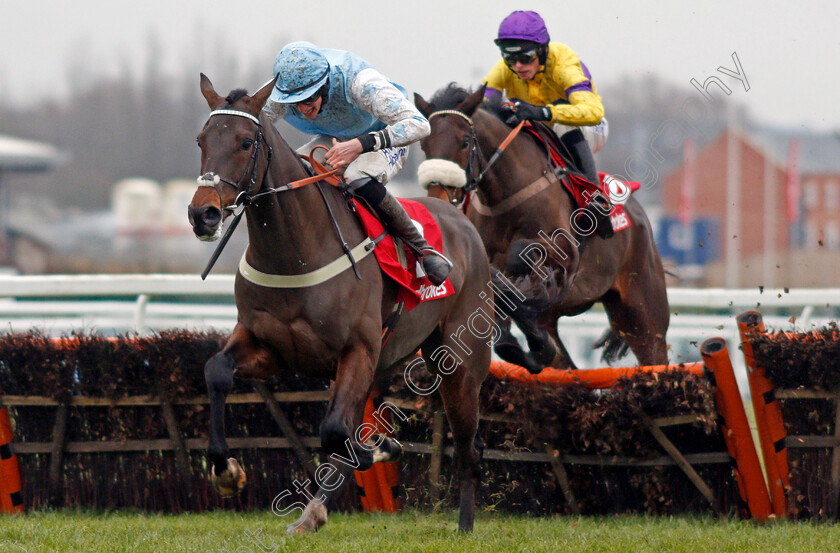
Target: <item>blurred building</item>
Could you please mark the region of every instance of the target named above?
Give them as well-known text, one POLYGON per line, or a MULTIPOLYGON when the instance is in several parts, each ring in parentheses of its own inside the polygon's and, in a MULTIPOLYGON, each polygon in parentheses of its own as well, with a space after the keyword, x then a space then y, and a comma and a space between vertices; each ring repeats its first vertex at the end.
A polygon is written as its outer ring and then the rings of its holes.
MULTIPOLYGON (((10 187, 14 176, 48 172, 64 160, 65 155, 49 144, 0 135, 0 265, 13 264, 16 256, 33 256, 42 258, 45 247, 37 237, 20 236, 9 224, 11 197, 10 187)), ((40 259, 35 264, 39 267, 42 263, 40 259)))
MULTIPOLYGON (((53 212, 36 209, 21 210, 10 217, 10 235, 15 246, 13 263, 20 273, 146 273, 151 272, 200 273, 217 244, 199 241, 193 234, 187 218, 187 207, 196 188, 195 181, 174 180, 161 184, 153 180, 139 177, 120 180, 111 187, 111 209, 105 211, 87 212, 64 210, 53 212)), ((244 225, 234 235, 214 268, 214 272, 233 273, 247 242, 247 231, 244 225)))
MULTIPOLYGON (((196 189, 195 180, 175 179, 162 183, 143 177, 133 177, 120 180, 111 186, 110 210, 92 212, 62 208, 50 209, 37 202, 26 204, 26 208, 17 210, 9 216, 8 233, 12 254, 11 265, 23 274, 64 273, 201 273, 218 243, 200 241, 194 235, 187 216, 187 208, 196 189)), ((234 273, 248 241, 247 225, 242 224, 235 232, 214 267, 213 274, 234 273)), ((390 183, 389 187, 397 196, 422 196, 423 190, 415 183, 407 180, 390 183)))
POLYGON ((835 134, 764 128, 751 130, 727 130, 691 154, 691 144, 687 142, 684 160, 663 178, 663 215, 658 242, 662 256, 677 266, 684 283, 706 286, 748 287, 759 286, 837 286, 838 279, 832 270, 840 261, 840 140, 835 134))

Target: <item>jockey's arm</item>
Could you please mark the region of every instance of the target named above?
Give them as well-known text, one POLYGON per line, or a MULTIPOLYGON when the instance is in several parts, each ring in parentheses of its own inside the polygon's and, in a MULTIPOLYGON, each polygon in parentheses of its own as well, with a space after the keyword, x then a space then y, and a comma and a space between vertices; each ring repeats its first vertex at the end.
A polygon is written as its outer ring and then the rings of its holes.
POLYGON ((430 134, 430 123, 405 96, 379 72, 370 67, 360 72, 351 85, 351 98, 356 105, 372 114, 386 125, 384 129, 358 137, 363 146, 364 151, 372 151, 390 147, 405 146, 422 139, 430 134))
POLYGON ((548 106, 551 112, 551 123, 580 126, 597 125, 604 116, 604 108, 600 96, 595 92, 590 80, 584 73, 576 57, 573 53, 562 65, 546 67, 542 78, 551 81, 555 90, 563 90, 566 98, 533 98, 528 95, 529 90, 501 60, 489 72, 484 81, 487 85, 485 92, 485 99, 499 98, 504 90, 510 96, 513 90, 515 97, 538 106, 548 106), (558 100, 562 103, 553 103, 558 100))
POLYGON ((550 103, 548 106, 552 113, 551 123, 580 126, 598 125, 604 116, 604 108, 601 98, 595 91, 590 80, 583 72, 575 56, 574 63, 569 63, 561 67, 553 67, 548 77, 563 89, 568 103, 550 103))
POLYGON ((557 123, 566 125, 583 126, 598 125, 604 116, 604 108, 600 97, 592 91, 576 91, 569 94, 569 103, 549 104, 548 106, 552 113, 551 123, 557 123))

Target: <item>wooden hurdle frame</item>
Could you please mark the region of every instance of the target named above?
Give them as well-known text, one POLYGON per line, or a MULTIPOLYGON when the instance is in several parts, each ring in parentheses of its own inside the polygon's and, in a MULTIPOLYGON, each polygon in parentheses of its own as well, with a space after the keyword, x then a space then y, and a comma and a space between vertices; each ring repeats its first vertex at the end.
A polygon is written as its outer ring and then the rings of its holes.
MULTIPOLYGON (((531 374, 524 368, 504 362, 492 362, 491 373, 497 378, 533 384, 538 383, 557 386, 579 383, 591 389, 608 388, 616 384, 619 379, 641 373, 654 373, 670 370, 681 370, 701 376, 711 375, 714 381, 717 407, 723 421, 722 431, 734 469, 741 496, 747 505, 752 519, 765 520, 772 516, 769 497, 725 340, 717 337, 704 342, 701 348, 703 362, 668 365, 594 369, 575 371, 546 368, 538 375, 531 374)), ((719 508, 711 490, 684 455, 668 439, 660 428, 676 424, 689 424, 697 419, 691 415, 656 419, 643 416, 643 422, 648 431, 712 506, 718 512, 719 508)), ((573 512, 574 500, 563 464, 588 464, 594 460, 570 456, 561 457, 558 452, 549 450, 547 454, 560 487, 573 512)))
MULTIPOLYGON (((493 361, 491 371, 496 378, 556 386, 578 383, 593 389, 613 386, 621 378, 644 372, 653 373, 669 370, 682 370, 698 375, 714 375, 718 408, 724 420, 723 428, 728 452, 683 455, 661 430, 665 427, 696 422, 697 417, 691 414, 653 419, 643 415, 642 422, 665 454, 657 459, 637 459, 588 455, 565 455, 549 447, 543 452, 484 450, 484 458, 509 461, 542 462, 549 463, 568 507, 574 514, 577 508, 564 465, 639 466, 677 465, 717 512, 721 509, 711 489, 693 467, 698 464, 734 462, 740 492, 754 519, 763 520, 770 516, 769 503, 749 430, 724 341, 718 339, 723 347, 703 347, 704 362, 670 365, 565 371, 549 368, 534 376, 521 367, 493 361)), ((18 454, 50 453, 49 480, 51 491, 59 488, 64 453, 170 450, 174 452, 176 469, 184 478, 190 474, 187 451, 207 448, 206 439, 183 439, 172 405, 208 403, 206 397, 168 401, 157 394, 116 399, 73 396, 65 404, 48 397, 20 396, 1 396, 7 406, 57 407, 51 441, 18 443, 16 449, 18 454), (67 413, 71 406, 159 406, 170 439, 84 442, 66 442, 67 413)), ((264 384, 255 383, 256 393, 231 395, 227 402, 233 404, 264 403, 285 437, 228 438, 230 448, 290 448, 310 478, 314 478, 313 449, 320 445, 318 437, 300 437, 280 407, 280 403, 329 401, 329 391, 279 392, 271 393, 264 384)), ((396 465, 389 468, 357 475, 357 483, 362 486, 367 510, 393 511, 400 507, 392 491, 399 483, 396 465)), ((431 444, 403 442, 405 452, 431 455, 429 479, 433 498, 441 491, 440 472, 442 457, 453 455, 452 447, 445 445, 444 416, 439 412, 433 415, 431 444)), ((410 401, 386 397, 382 399, 402 408, 412 410, 418 408, 410 401)), ((505 415, 483 415, 484 420, 511 422, 505 415)), ((366 410, 367 422, 380 423, 371 419, 374 404, 370 400, 366 410)))

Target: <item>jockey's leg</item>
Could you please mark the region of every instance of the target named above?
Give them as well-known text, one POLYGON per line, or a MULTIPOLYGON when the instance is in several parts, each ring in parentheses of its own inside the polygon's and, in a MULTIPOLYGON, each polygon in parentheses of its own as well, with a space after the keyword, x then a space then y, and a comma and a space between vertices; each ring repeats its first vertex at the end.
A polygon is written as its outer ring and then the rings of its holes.
MULTIPOLYGON (((563 134, 560 138, 562 143, 572 159, 573 165, 600 191, 600 181, 596 167, 593 153, 589 144, 586 140, 583 133, 580 129, 574 129, 563 134)), ((596 233, 603 238, 609 238, 614 234, 609 214, 612 208, 612 204, 606 196, 597 191, 589 197, 589 203, 586 207, 596 220, 596 233), (591 205, 597 201, 598 206, 591 205)))
POLYGON ((449 274, 452 264, 430 246, 403 208, 399 201, 388 192, 383 184, 371 177, 367 177, 349 182, 355 194, 365 200, 376 212, 388 230, 396 234, 402 239, 410 243, 420 254, 421 263, 428 278, 436 286, 441 285, 449 274))
POLYGON ((588 181, 597 186, 599 181, 594 156, 589 145, 580 129, 577 128, 566 132, 561 135, 560 139, 563 145, 570 156, 575 168, 585 176, 588 181))
POLYGON ((364 153, 347 166, 344 177, 356 194, 364 199, 377 213, 388 230, 396 234, 411 245, 419 254, 421 263, 428 278, 436 286, 442 284, 448 275, 452 266, 451 262, 429 245, 398 201, 384 187, 401 169, 407 156, 408 147, 392 147, 376 151, 364 153))

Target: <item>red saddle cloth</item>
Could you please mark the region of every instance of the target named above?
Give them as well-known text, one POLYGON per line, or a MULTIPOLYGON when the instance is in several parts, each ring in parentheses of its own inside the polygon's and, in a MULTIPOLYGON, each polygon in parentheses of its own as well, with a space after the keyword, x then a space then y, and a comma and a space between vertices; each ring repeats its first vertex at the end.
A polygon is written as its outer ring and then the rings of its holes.
MULTIPOLYGON (((591 195, 596 189, 604 194, 607 198, 611 198, 610 180, 616 181, 613 185, 629 187, 631 193, 640 187, 640 183, 619 181, 606 173, 599 172, 599 178, 600 182, 596 185, 581 177, 571 174, 561 181, 579 208, 587 205, 587 190, 591 195)), ((549 134, 550 138, 546 138, 544 129, 542 132, 532 124, 527 123, 523 128, 545 148, 549 155, 554 168, 567 168, 567 163, 562 155, 553 133, 549 134)), ((630 218, 625 214, 622 204, 614 204, 610 217, 614 233, 631 226, 630 218)))
MULTIPOLYGON (((449 279, 439 286, 434 286, 425 275, 413 252, 403 245, 407 268, 403 267, 398 258, 396 246, 392 236, 388 235, 377 244, 374 254, 380 266, 385 273, 400 285, 399 300, 403 301, 406 309, 410 310, 422 302, 443 298, 453 294, 455 290, 449 279)), ((415 201, 399 198, 400 202, 412 220, 422 226, 422 232, 428 243, 438 251, 442 252, 442 234, 437 223, 424 205, 415 201)), ((383 224, 360 202, 353 200, 356 205, 356 211, 368 236, 374 239, 384 232, 383 224)))

